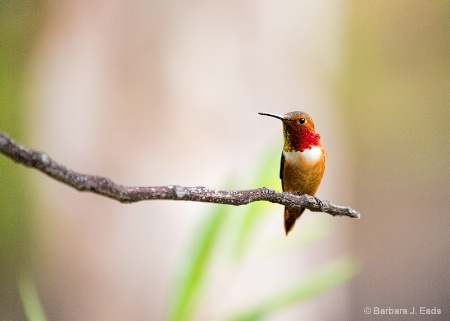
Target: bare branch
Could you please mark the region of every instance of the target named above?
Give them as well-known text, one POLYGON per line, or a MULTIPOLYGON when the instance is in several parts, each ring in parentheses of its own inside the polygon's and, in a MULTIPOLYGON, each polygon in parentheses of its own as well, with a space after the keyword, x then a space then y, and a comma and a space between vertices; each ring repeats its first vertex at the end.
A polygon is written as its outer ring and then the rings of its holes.
POLYGON ((0 132, 0 152, 16 162, 28 167, 33 167, 55 179, 80 191, 86 191, 105 196, 123 203, 131 203, 146 200, 180 200, 233 205, 243 205, 258 201, 267 201, 295 208, 303 207, 315 212, 324 212, 336 216, 346 216, 359 219, 360 213, 348 207, 335 205, 330 202, 305 194, 297 195, 286 192, 278 192, 265 187, 261 188, 246 190, 228 191, 211 189, 204 187, 186 187, 175 185, 148 187, 129 187, 117 184, 111 180, 101 176, 81 174, 73 171, 57 163, 44 153, 32 150, 18 144, 5 134, 0 132))

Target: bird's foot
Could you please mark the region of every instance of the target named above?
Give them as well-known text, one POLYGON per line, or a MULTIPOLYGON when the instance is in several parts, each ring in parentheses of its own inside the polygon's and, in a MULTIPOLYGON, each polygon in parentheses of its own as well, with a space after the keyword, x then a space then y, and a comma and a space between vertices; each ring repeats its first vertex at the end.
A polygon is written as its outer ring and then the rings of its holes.
POLYGON ((313 196, 315 200, 320 207, 323 207, 324 205, 324 203, 318 198, 314 196, 313 196))

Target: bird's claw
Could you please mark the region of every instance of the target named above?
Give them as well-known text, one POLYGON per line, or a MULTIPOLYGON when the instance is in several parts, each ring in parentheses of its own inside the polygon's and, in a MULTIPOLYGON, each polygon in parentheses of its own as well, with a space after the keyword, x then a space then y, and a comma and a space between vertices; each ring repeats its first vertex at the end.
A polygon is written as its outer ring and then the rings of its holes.
POLYGON ((317 204, 321 207, 325 206, 324 205, 324 203, 318 198, 314 196, 313 196, 317 204))

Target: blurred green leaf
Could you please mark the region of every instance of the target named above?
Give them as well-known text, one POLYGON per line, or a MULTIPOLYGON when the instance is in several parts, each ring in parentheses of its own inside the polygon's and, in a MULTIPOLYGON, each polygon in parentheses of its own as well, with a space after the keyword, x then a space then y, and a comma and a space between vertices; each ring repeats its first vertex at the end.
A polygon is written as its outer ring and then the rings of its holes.
MULTIPOLYGON (((245 212, 241 215, 236 227, 237 231, 234 248, 235 259, 239 259, 243 254, 249 244, 249 236, 253 229, 263 217, 264 211, 271 207, 267 202, 257 202, 249 204, 245 208, 245 212)), ((278 146, 271 149, 267 155, 262 158, 262 162, 256 169, 253 180, 251 185, 257 187, 267 187, 275 189, 281 188, 281 184, 279 178, 279 166, 281 154, 281 147, 278 146)), ((282 213, 282 209, 280 206, 280 213, 282 213)))
POLYGON ((219 229, 224 223, 229 206, 222 205, 218 205, 214 207, 214 212, 207 214, 206 219, 196 235, 191 248, 186 255, 187 261, 182 266, 186 268, 182 273, 180 280, 178 280, 174 303, 171 307, 170 316, 170 320, 177 321, 183 320, 184 321, 192 319, 192 317, 199 300, 199 290, 200 290, 213 258, 213 252, 216 246, 219 234, 219 229))
POLYGON ((357 265, 354 260, 348 256, 344 256, 326 265, 311 275, 305 280, 298 281, 295 285, 274 295, 255 307, 249 310, 227 319, 231 321, 251 321, 262 320, 270 315, 309 299, 319 295, 345 282, 355 275, 358 271, 357 265))
POLYGON ((40 302, 37 290, 35 284, 29 275, 23 272, 19 278, 19 291, 23 306, 25 315, 28 321, 43 321, 47 320, 43 309, 40 302))

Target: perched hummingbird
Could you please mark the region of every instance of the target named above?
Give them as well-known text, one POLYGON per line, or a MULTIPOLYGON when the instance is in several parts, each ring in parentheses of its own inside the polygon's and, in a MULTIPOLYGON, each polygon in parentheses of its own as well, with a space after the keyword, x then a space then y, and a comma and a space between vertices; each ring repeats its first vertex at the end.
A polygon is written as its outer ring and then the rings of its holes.
MULTIPOLYGON (((299 111, 293 111, 282 116, 270 113, 258 113, 264 115, 280 119, 283 124, 284 145, 281 157, 280 177, 283 191, 294 193, 295 192, 314 196, 320 184, 324 173, 327 156, 326 152, 320 143, 320 135, 315 132, 314 122, 307 113, 299 111)), ((293 227, 296 221, 302 214, 305 208, 298 209, 285 207, 284 216, 284 221, 286 236, 293 227)))

